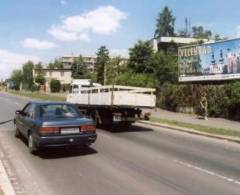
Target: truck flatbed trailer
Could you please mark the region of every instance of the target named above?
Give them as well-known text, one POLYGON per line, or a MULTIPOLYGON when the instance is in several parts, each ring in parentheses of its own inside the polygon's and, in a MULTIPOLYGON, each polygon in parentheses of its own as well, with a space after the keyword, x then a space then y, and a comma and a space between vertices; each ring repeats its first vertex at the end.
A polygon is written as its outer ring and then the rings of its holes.
POLYGON ((109 86, 89 87, 88 88, 72 89, 70 95, 69 93, 67 97, 67 101, 71 103, 76 104, 82 112, 96 120, 97 124, 109 125, 114 124, 119 124, 126 126, 130 125, 140 118, 142 112, 141 109, 144 108, 155 108, 156 102, 155 89, 149 88, 132 87, 126 86, 114 85, 109 86))

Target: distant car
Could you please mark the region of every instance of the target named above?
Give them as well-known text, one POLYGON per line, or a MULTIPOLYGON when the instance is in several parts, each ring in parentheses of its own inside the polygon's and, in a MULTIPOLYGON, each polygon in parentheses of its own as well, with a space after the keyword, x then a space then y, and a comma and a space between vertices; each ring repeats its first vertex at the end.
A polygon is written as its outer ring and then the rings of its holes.
POLYGON ((30 102, 21 110, 17 110, 15 114, 14 124, 15 132, 15 136, 18 137, 21 135, 28 140, 28 145, 30 153, 34 153, 40 148, 50 147, 69 146, 88 146, 95 142, 96 138, 97 138, 95 122, 91 119, 85 118, 76 106, 72 104, 64 102, 63 103, 55 102, 30 102))

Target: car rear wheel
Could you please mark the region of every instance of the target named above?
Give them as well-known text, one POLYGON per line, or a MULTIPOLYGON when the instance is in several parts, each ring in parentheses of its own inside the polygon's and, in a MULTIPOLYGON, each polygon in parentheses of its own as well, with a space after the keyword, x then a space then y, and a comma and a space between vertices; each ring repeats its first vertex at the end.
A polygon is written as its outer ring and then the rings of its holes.
POLYGON ((14 125, 14 133, 15 137, 19 138, 20 137, 20 133, 18 128, 17 127, 15 122, 14 125))
POLYGON ((35 154, 37 152, 37 148, 34 141, 32 134, 30 133, 28 137, 28 145, 29 151, 31 154, 35 154))

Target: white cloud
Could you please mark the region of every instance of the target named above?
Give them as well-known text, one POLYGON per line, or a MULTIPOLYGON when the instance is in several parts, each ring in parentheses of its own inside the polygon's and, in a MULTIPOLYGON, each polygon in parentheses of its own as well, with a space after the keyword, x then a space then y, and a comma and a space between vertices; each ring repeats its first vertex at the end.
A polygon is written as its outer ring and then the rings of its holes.
POLYGON ((40 60, 39 58, 35 56, 25 55, 17 53, 12 52, 7 50, 1 49, 0 50, 0 79, 4 79, 8 78, 13 70, 16 69, 20 68, 24 63, 30 60, 34 62, 35 63, 39 62, 40 60))
POLYGON ((89 34, 91 33, 107 35, 111 34, 115 32, 119 29, 121 25, 121 21, 127 18, 127 14, 123 12, 116 8, 112 6, 101 6, 96 9, 80 15, 72 16, 68 17, 64 19, 63 20, 61 25, 54 25, 50 28, 48 32, 58 40, 63 41, 68 41, 85 40, 89 41, 89 34))
POLYGON ((76 40, 90 41, 89 37, 87 33, 79 33, 68 31, 66 31, 62 29, 55 26, 52 26, 49 30, 48 32, 56 38, 57 40, 62 41, 78 41, 76 40))
POLYGON ((43 41, 32 38, 27 38, 25 39, 21 42, 21 43, 24 48, 40 49, 41 50, 50 49, 58 46, 55 43, 47 41, 43 41))

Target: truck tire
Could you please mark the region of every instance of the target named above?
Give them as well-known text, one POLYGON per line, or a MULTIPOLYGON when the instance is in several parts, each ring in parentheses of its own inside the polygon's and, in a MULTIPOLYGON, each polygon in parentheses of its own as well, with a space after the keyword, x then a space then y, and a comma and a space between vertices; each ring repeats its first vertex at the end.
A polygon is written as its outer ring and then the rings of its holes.
POLYGON ((131 122, 126 122, 122 125, 126 128, 130 128, 132 124, 131 122))

